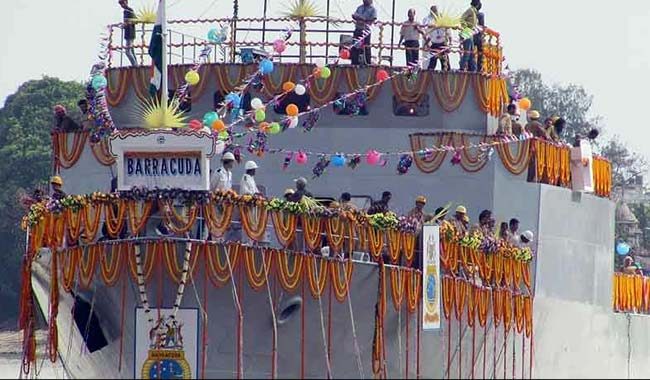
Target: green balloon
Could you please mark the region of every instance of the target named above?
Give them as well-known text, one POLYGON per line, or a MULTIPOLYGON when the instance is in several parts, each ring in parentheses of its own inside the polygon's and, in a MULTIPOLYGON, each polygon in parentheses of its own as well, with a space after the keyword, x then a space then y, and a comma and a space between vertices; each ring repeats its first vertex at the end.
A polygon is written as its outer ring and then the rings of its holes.
POLYGON ((327 67, 323 67, 320 72, 320 74, 321 78, 326 79, 330 77, 331 75, 331 70, 327 67))
POLYGON ((255 120, 258 122, 262 122, 266 119, 266 115, 264 110, 263 109, 259 109, 255 111, 255 120))
POLYGON ((281 127, 278 122, 274 122, 270 124, 269 129, 270 134, 277 134, 281 132, 281 127))
POLYGON ((227 140, 229 137, 229 135, 228 131, 223 131, 218 134, 218 139, 221 140, 227 140))

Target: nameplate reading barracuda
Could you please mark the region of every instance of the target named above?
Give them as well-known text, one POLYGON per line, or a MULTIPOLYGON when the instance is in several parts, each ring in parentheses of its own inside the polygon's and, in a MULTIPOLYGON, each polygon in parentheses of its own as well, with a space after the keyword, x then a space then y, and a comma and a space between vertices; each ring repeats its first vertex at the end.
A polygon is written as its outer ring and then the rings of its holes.
POLYGON ((110 152, 116 157, 118 190, 129 190, 134 187, 161 188, 176 188, 188 190, 209 190, 210 158, 217 154, 221 154, 223 150, 223 143, 215 140, 211 135, 193 131, 161 131, 123 130, 111 136, 110 141, 110 152))

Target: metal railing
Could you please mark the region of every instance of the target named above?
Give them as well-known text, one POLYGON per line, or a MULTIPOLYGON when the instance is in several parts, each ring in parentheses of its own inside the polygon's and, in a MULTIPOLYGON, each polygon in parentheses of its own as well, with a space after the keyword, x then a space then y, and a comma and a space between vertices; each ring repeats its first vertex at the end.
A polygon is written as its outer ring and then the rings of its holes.
MULTIPOLYGON (((209 60, 214 63, 242 63, 242 49, 256 49, 262 57, 265 50, 272 53, 274 42, 290 28, 293 32, 286 42, 286 51, 274 58, 279 62, 300 63, 332 62, 338 58, 340 50, 350 46, 353 42, 354 20, 315 18, 294 19, 290 18, 246 18, 232 19, 225 18, 221 19, 169 20, 168 51, 170 64, 186 64, 195 63, 204 47, 212 45, 213 49, 209 60), (217 45, 200 36, 206 36, 210 29, 229 28, 226 41, 217 45)), ((417 48, 407 48, 398 44, 399 30, 404 23, 377 21, 371 26, 371 38, 372 64, 391 66, 406 66, 405 54, 406 50, 419 50, 422 67, 427 68, 428 57, 433 51, 428 45, 417 48)), ((473 59, 483 61, 479 71, 486 74, 501 75, 503 56, 499 34, 486 26, 476 38, 481 38, 483 48, 472 51, 473 59)), ((126 45, 124 41, 122 24, 109 25, 110 32, 109 43, 110 54, 109 67, 121 67, 129 64, 125 54, 126 45)), ((132 45, 140 65, 149 65, 148 47, 152 30, 151 25, 140 24, 137 28, 137 35, 132 45)), ((447 44, 445 55, 458 57, 458 62, 463 54, 458 28, 447 29, 451 41, 447 44)))

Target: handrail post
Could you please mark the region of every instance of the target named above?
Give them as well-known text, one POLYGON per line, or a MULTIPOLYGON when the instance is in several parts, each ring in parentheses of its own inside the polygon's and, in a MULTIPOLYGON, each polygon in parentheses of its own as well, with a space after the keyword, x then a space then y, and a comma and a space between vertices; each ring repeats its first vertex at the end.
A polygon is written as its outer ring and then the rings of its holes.
POLYGON ((391 28, 391 46, 390 53, 391 57, 390 64, 391 68, 393 66, 394 58, 394 51, 393 47, 394 43, 395 23, 395 11, 396 1, 394 0, 392 2, 391 28))
POLYGON ((329 44, 330 24, 330 0, 327 0, 326 9, 326 35, 325 56, 325 62, 327 62, 329 58, 329 44))

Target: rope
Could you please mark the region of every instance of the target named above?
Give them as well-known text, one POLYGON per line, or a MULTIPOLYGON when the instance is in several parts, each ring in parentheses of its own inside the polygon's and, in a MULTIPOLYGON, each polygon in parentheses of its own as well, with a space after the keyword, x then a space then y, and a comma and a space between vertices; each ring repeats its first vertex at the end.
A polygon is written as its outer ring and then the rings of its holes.
POLYGON ((305 282, 304 276, 300 284, 302 284, 301 289, 301 298, 303 301, 303 307, 301 307, 301 340, 300 344, 301 350, 301 359, 300 357, 301 362, 300 371, 301 373, 300 378, 305 380, 305 310, 306 306, 305 291, 305 282))
POLYGON ((522 350, 521 365, 522 363, 521 374, 521 379, 523 380, 525 377, 525 334, 522 334, 522 345, 521 343, 522 350))
POLYGON ((347 295, 349 312, 351 320, 352 333, 355 352, 357 364, 359 372, 360 378, 363 379, 365 378, 364 374, 362 361, 361 358, 361 354, 359 346, 357 337, 354 317, 353 312, 351 297, 351 290, 352 288, 347 276, 344 276, 346 283, 346 287, 348 290, 347 295))
POLYGON ((125 279, 124 272, 122 272, 121 277, 122 284, 121 295, 121 300, 120 305, 121 303, 120 316, 120 336, 119 357, 119 361, 118 370, 121 374, 122 366, 123 351, 124 337, 124 331, 126 300, 126 289, 127 279, 125 279))
POLYGON ((459 360, 458 369, 459 379, 462 379, 462 342, 463 338, 462 333, 462 313, 458 321, 459 346, 459 360))
POLYGON ((406 345, 405 372, 405 378, 408 379, 409 369, 409 335, 410 315, 408 304, 406 310, 407 311, 406 328, 406 345))
POLYGON ((402 308, 401 305, 398 311, 398 323, 397 327, 398 343, 398 352, 399 372, 397 373, 402 373, 403 369, 402 356, 402 346, 401 325, 401 312, 402 308))
POLYGON ((516 336, 516 330, 513 330, 513 339, 512 344, 513 348, 512 363, 512 378, 513 380, 515 379, 516 363, 516 340, 515 342, 516 336))
POLYGON ((418 302, 417 332, 416 345, 417 343, 416 366, 416 378, 420 380, 420 336, 422 320, 421 306, 421 302, 419 300, 418 302))
POLYGON ((627 338, 628 342, 627 367, 627 378, 630 379, 631 367, 631 359, 632 349, 630 332, 631 328, 631 318, 630 314, 626 314, 627 324, 627 338))
MULTIPOLYGON (((242 310, 235 280, 229 254, 225 254, 231 280, 233 300, 235 304, 237 311, 238 315, 237 336, 237 378, 242 380, 243 376, 242 350, 241 348, 243 320, 242 310)), ((241 272, 240 277, 241 279, 241 272)))
POLYGON ((264 256, 265 249, 261 251, 262 258, 262 262, 265 274, 267 291, 269 298, 269 303, 271 311, 273 324, 272 351, 272 379, 277 378, 277 323, 274 304, 273 303, 273 298, 271 293, 268 275, 268 270, 264 256))
POLYGON ((475 323, 472 327, 472 363, 471 367, 472 369, 471 378, 475 380, 475 345, 476 329, 476 325, 475 323))
POLYGON ((448 380, 450 379, 451 355, 451 315, 448 319, 447 339, 448 343, 447 348, 447 365, 446 376, 448 380))
MULTIPOLYGON (((90 323, 92 319, 92 316, 94 312, 95 303, 96 295, 96 283, 93 290, 93 295, 91 301, 91 307, 89 313, 88 320, 85 327, 84 336, 84 341, 88 341, 88 339, 90 328, 90 323)), ((80 356, 84 351, 85 348, 87 354, 87 345, 83 344, 84 345, 80 345, 80 356)))
MULTIPOLYGON (((320 314, 320 320, 322 336, 326 362, 327 374, 327 378, 330 379, 332 378, 332 374, 329 354, 328 351, 328 343, 326 337, 325 327, 324 322, 324 317, 322 307, 322 302, 321 300, 322 296, 322 292, 318 297, 319 310, 320 314)), ((311 260, 314 267, 314 272, 317 273, 316 263, 315 265, 316 260, 311 260)))

